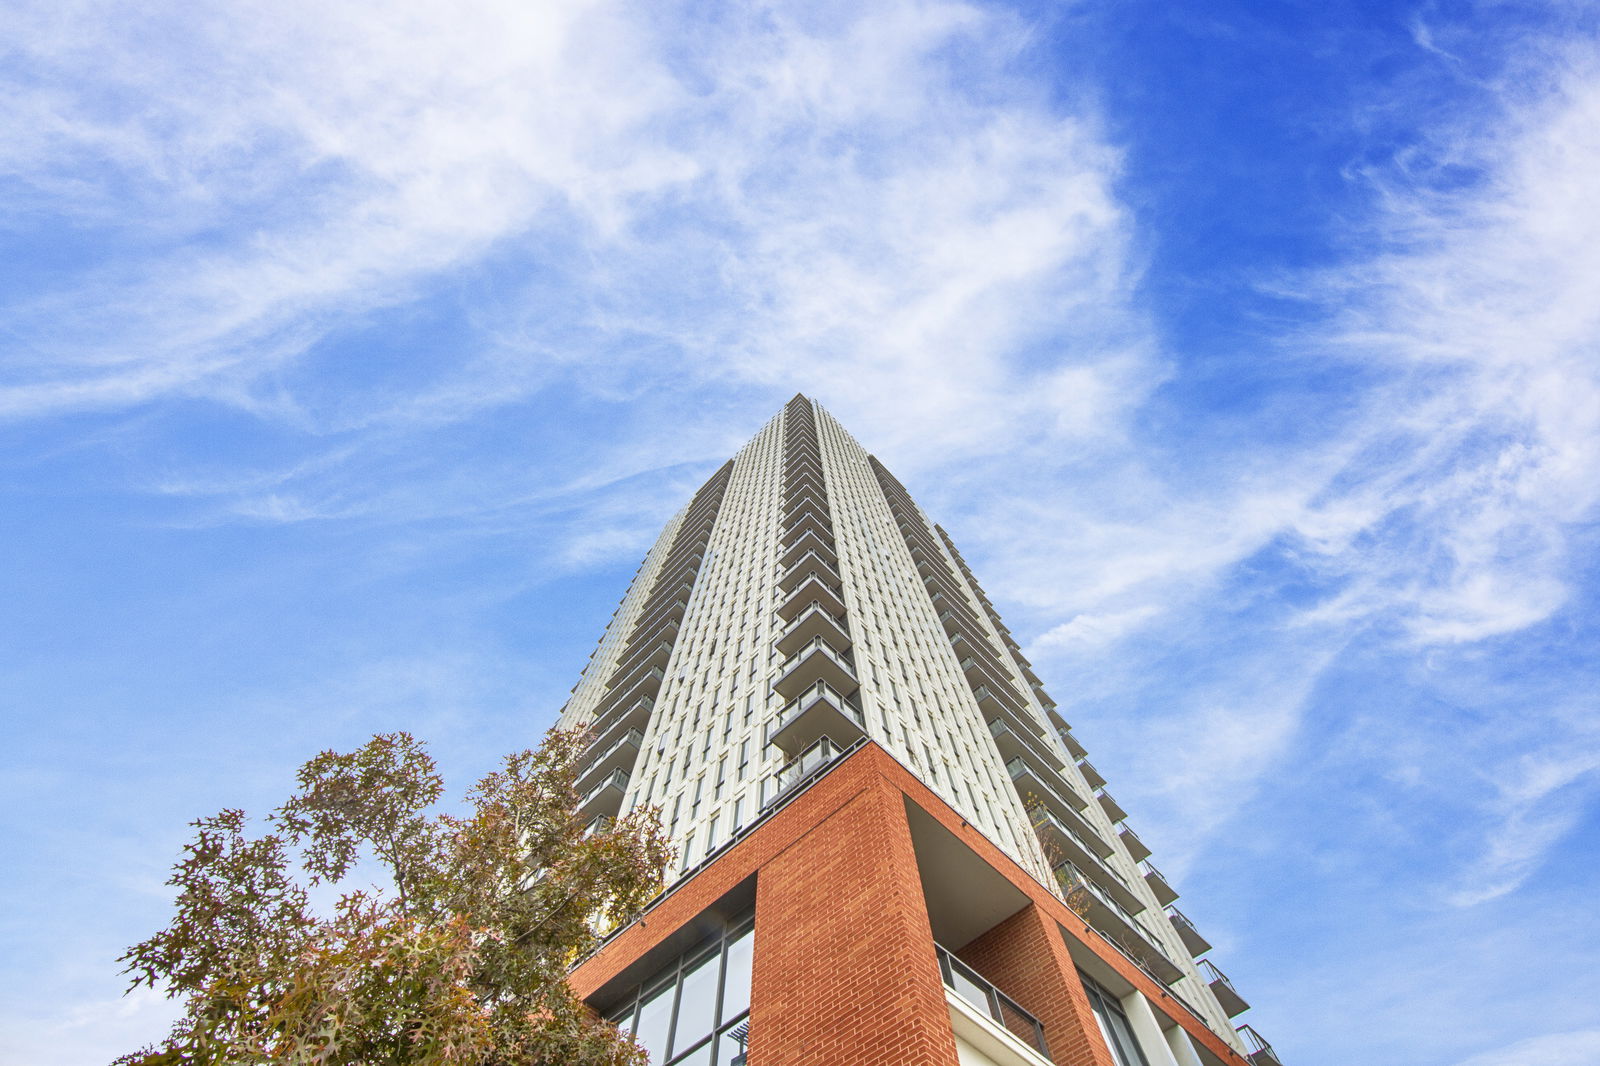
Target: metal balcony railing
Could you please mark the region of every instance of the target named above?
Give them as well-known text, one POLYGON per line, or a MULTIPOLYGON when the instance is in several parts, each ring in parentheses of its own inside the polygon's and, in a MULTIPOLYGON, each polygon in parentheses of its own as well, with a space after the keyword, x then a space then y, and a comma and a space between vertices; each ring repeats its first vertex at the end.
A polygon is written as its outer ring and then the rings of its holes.
POLYGON ((1238 1027, 1237 1031, 1244 1040, 1248 1051, 1247 1057, 1253 1066, 1281 1066, 1281 1061, 1270 1044, 1250 1026, 1246 1024, 1238 1027))
POLYGON ((820 738, 803 752, 777 771, 763 779, 761 803, 765 807, 777 802, 790 792, 801 787, 814 777, 824 771, 829 764, 847 749, 824 736, 820 738))
POLYGON ((982 1011, 991 1019, 1045 1058, 1050 1059, 1042 1023, 994 985, 942 946, 935 945, 944 984, 963 1000, 982 1011))
POLYGON ((1249 1003, 1238 992, 1226 975, 1208 959, 1202 959, 1198 964, 1202 979, 1206 981, 1219 1003, 1231 1019, 1249 1008, 1249 1003))

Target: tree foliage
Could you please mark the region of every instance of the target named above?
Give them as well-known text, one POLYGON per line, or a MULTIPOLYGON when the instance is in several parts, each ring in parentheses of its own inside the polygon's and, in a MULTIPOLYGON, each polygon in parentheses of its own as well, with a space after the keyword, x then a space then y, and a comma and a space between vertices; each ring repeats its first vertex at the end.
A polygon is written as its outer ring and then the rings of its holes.
POLYGON ((510 755, 468 793, 464 816, 434 812, 445 784, 423 746, 406 733, 379 735, 353 753, 324 752, 303 765, 298 791, 269 817, 270 834, 251 839, 244 812, 232 809, 194 823, 197 833, 169 882, 178 892, 172 923, 122 956, 133 987, 162 985, 187 1008, 164 1044, 117 1060, 126 1065, 281 1063, 323 1066, 442 1063, 495 1065, 636 1066, 645 1056, 614 1028, 593 1018, 565 984, 567 968, 596 944, 598 931, 627 919, 658 891, 669 851, 653 812, 637 812, 589 835, 576 821, 575 781, 587 738, 556 730, 537 749, 510 755), (387 886, 348 887, 379 869, 387 886), (312 898, 343 891, 321 914, 312 898))

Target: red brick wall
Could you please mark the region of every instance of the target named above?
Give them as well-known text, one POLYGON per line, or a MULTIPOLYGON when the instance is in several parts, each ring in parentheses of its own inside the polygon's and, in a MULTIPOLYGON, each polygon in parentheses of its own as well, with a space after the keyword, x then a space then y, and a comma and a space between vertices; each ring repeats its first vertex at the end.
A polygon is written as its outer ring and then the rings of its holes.
MULTIPOLYGON (((953 1064, 957 1061, 905 816, 904 798, 924 809, 1035 902, 1022 913, 1035 915, 1032 931, 988 932, 980 941, 1012 936, 1047 943, 1052 954, 1066 955, 1058 925, 1136 987, 1224 1062, 1244 1066, 1246 1061, 1174 1001, 1169 993, 1092 931, 1059 900, 880 748, 869 743, 648 912, 644 923, 634 923, 569 977, 578 996, 588 998, 630 963, 689 922, 754 872, 758 885, 751 1066, 953 1064), (789 1020, 792 1011, 809 1011, 809 1032, 789 1020), (877 1029, 873 1011, 895 1020, 877 1029), (896 1036, 891 1046, 882 1042, 886 1031, 896 1036)), ((1020 993, 986 961, 971 964, 1043 1021, 1056 1061, 1107 1066, 1103 1044, 1085 1053, 1059 1047, 1057 1033, 1098 1032, 1074 1020, 1087 1017, 1088 1005, 1075 979, 1065 988, 1066 1004, 1035 1001, 1035 992, 1020 993)), ((1056 957, 1058 970, 1073 975, 1071 959, 1056 957)), ((1018 988, 1047 978, 1023 972, 1018 988)), ((1007 966, 994 951, 994 966, 1007 966)))
POLYGON ((956 1066, 957 1055, 901 793, 881 781, 855 797, 762 868, 758 878, 750 1066, 830 1066, 848 1064, 898 1066, 956 1066))
POLYGON ((1042 1022, 1048 1047, 1054 1062, 1081 1066, 1114 1066, 1058 927, 1037 905, 1031 904, 956 952, 961 959, 1042 1022))

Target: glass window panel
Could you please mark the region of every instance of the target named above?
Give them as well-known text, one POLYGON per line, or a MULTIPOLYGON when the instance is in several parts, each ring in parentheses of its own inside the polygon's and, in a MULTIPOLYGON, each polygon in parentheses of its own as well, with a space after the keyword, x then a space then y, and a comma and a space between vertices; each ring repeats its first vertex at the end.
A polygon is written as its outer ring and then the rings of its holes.
POLYGON ((712 1055, 714 1048, 714 1041, 708 1040, 697 1048, 682 1057, 673 1060, 672 1066, 709 1066, 712 1062, 712 1055))
POLYGON ((723 1002, 721 1014, 722 1019, 729 1020, 749 1009, 750 999, 753 941, 753 926, 731 940, 728 944, 726 974, 723 984, 723 1002))
POLYGON ((748 1031, 748 1019, 743 1019, 724 1029, 719 1038, 716 1062, 718 1066, 745 1066, 747 1059, 748 1031))
POLYGON ((714 1027, 718 981, 720 966, 720 951, 713 951, 685 969, 680 996, 673 1045, 674 1049, 685 1049, 710 1034, 714 1027))
POLYGON ((973 980, 962 965, 953 961, 951 969, 952 987, 960 996, 981 1010, 987 1016, 993 1015, 987 987, 973 980))
POLYGON ((651 1062, 660 1062, 664 1060, 667 1049, 667 1039, 670 1026, 675 983, 669 982, 658 989, 645 995, 639 1008, 636 1041, 649 1052, 651 1062))
POLYGON ((629 1005, 619 1011, 613 1012, 609 1019, 616 1026, 625 1033, 631 1031, 633 1016, 633 1006, 631 1002, 629 1005))

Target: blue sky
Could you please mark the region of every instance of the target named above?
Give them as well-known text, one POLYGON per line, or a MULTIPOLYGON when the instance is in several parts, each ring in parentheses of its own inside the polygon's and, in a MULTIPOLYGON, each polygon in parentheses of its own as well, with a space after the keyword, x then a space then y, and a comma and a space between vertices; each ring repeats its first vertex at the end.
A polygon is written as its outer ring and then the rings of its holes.
POLYGON ((12 0, 0 15, 0 699, 6 722, 0 1060, 28 1065, 103 1061, 160 1035, 171 1008, 151 994, 121 998, 114 957, 166 920, 165 877, 193 818, 227 806, 269 809, 308 755, 398 727, 423 735, 461 785, 548 727, 652 536, 704 477, 798 389, 820 398, 953 534, 1253 1009, 1247 1016, 1294 1066, 1575 1066, 1599 1062, 1600 688, 1600 567, 1600 14, 1591 3, 1081 3, 531 4, 518 0, 184 4, 12 0))

